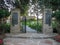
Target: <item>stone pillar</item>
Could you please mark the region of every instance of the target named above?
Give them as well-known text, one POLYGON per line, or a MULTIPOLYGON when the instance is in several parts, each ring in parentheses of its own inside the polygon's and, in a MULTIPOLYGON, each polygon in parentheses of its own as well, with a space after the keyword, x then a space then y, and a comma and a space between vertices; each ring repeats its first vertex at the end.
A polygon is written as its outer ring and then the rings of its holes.
POLYGON ((11 28, 10 32, 13 33, 20 33, 20 10, 18 9, 14 9, 13 11, 12 9, 11 16, 11 28))
POLYGON ((52 13, 52 9, 44 9, 43 21, 43 33, 46 34, 52 34, 53 30, 52 29, 51 20, 52 16, 51 18, 52 13))

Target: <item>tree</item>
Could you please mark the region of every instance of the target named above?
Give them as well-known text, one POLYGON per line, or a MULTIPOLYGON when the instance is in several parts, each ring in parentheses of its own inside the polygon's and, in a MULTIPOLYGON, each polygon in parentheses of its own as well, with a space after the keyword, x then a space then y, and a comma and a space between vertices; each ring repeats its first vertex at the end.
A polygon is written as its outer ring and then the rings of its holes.
POLYGON ((0 19, 8 17, 10 14, 8 10, 4 9, 0 9, 0 19))
POLYGON ((6 19, 9 15, 10 17, 10 12, 8 10, 5 6, 5 4, 4 0, 0 0, 0 32, 3 33, 5 32, 5 27, 4 27, 6 23, 6 19))
MULTIPOLYGON (((38 0, 40 7, 41 5, 41 4, 45 6, 45 7, 52 8, 55 12, 55 10, 60 9, 60 0, 38 0)), ((36 4, 36 0, 32 0, 33 5, 35 2, 36 4)))
POLYGON ((10 16, 10 12, 8 10, 4 9, 0 9, 0 32, 2 33, 6 32, 5 31, 5 26, 7 17, 10 16), (3 32, 1 32, 1 31, 2 31, 3 32))
POLYGON ((21 15, 26 15, 27 13, 29 2, 29 0, 16 0, 14 6, 15 4, 15 7, 20 9, 21 13, 21 15))
POLYGON ((60 10, 56 11, 54 11, 56 12, 51 15, 54 17, 57 24, 56 28, 58 33, 60 34, 60 10))
POLYGON ((44 0, 44 4, 45 6, 49 6, 50 4, 50 7, 54 10, 60 9, 60 0, 44 0))
POLYGON ((57 23, 57 27, 56 28, 59 34, 60 34, 60 0, 52 0, 54 1, 50 0, 51 8, 52 6, 53 11, 55 11, 52 15, 53 18, 54 16, 57 23))

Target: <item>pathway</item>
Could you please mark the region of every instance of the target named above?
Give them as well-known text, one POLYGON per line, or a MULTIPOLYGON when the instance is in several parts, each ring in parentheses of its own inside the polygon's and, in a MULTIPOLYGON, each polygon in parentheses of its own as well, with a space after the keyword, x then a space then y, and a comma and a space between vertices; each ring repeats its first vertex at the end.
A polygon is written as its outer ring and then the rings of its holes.
POLYGON ((4 42, 5 40, 4 45, 60 45, 60 44, 55 41, 51 39, 27 39, 15 38, 8 38, 4 40, 4 42))
POLYGON ((14 34, 6 34, 6 38, 4 40, 4 45, 60 45, 60 43, 59 43, 52 39, 52 37, 56 35, 57 34, 48 35, 37 33, 36 34, 37 31, 30 28, 31 27, 26 26, 26 29, 27 33, 14 34), (33 34, 33 32, 34 32, 34 33, 33 34))
POLYGON ((29 33, 37 33, 37 31, 27 26, 26 27, 26 32, 29 33))
POLYGON ((49 35, 45 35, 45 34, 37 34, 37 33, 24 33, 24 34, 6 34, 6 38, 4 39, 4 45, 60 45, 60 43, 59 43, 52 39, 52 38, 49 38, 49 37, 52 37, 52 35, 49 36, 49 35), (47 38, 48 37, 48 38, 47 38))
MULTIPOLYGON (((33 29, 28 26, 26 26, 26 33, 37 33, 37 31, 33 29)), ((25 30, 25 26, 23 24, 23 30, 25 30)))

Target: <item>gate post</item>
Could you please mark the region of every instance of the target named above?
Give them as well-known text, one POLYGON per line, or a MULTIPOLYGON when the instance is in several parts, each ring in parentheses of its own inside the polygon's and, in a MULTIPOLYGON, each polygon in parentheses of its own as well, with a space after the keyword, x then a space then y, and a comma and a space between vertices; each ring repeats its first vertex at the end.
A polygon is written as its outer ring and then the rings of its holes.
POLYGON ((52 34, 53 32, 52 25, 51 25, 52 13, 52 9, 47 8, 47 10, 45 7, 44 11, 43 20, 43 33, 46 34, 52 34))
POLYGON ((18 9, 13 9, 11 12, 11 22, 10 20, 11 24, 11 28, 10 32, 15 34, 16 33, 20 33, 20 10, 18 9))

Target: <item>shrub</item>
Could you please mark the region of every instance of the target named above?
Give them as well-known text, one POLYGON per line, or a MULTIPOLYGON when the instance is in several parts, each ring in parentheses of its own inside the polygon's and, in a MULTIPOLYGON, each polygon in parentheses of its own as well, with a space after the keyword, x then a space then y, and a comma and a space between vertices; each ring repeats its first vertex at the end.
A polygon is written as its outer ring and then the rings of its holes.
POLYGON ((38 26, 37 23, 34 19, 34 21, 27 22, 27 25, 33 29, 37 30, 37 32, 42 32, 42 25, 41 21, 38 22, 38 26))
MULTIPOLYGON (((33 29, 37 30, 37 32, 41 32, 42 30, 42 21, 40 19, 37 26, 37 21, 33 19, 34 20, 27 20, 26 25, 32 28, 33 29)), ((20 22, 24 25, 25 25, 25 22, 24 21, 20 22)))
POLYGON ((5 31, 6 29, 5 33, 10 33, 10 24, 6 24, 5 27, 5 31))
POLYGON ((9 33, 10 31, 10 24, 6 24, 8 23, 4 24, 1 24, 0 26, 0 30, 4 31, 5 33, 9 33))
POLYGON ((56 30, 57 24, 55 20, 53 21, 52 22, 52 26, 54 34, 55 33, 57 33, 57 28, 56 30))

